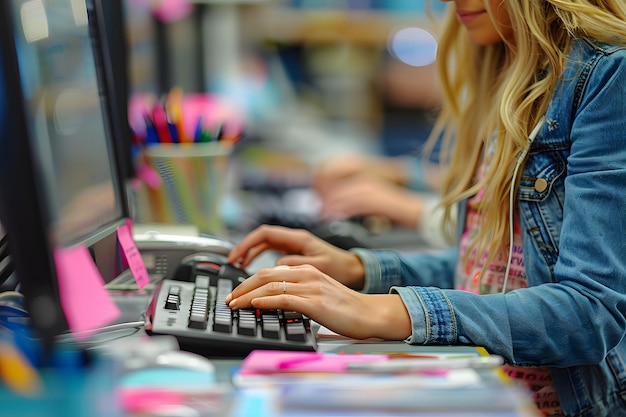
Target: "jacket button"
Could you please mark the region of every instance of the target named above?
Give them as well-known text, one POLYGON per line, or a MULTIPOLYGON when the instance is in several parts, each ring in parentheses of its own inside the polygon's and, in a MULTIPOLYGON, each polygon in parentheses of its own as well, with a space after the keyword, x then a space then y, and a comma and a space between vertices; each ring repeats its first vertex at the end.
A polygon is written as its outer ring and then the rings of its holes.
POLYGON ((545 179, 541 178, 540 178, 535 181, 534 187, 537 192, 544 192, 548 187, 548 183, 545 179))

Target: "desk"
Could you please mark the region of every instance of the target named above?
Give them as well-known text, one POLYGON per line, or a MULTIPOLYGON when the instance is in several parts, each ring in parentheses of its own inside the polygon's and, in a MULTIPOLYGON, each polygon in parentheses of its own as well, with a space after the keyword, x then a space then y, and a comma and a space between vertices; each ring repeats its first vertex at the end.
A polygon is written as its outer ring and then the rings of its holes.
MULTIPOLYGON (((345 408, 337 410, 322 409, 308 410, 299 408, 297 401, 290 404, 288 400, 294 398, 288 394, 286 385, 238 387, 233 387, 231 376, 243 364, 241 359, 211 358, 212 363, 215 367, 216 386, 232 390, 232 402, 227 412, 223 412, 219 417, 249 417, 250 407, 266 412, 257 415, 264 417, 282 417, 365 416, 370 417, 420 415, 489 417, 487 416, 536 417, 524 392, 506 383, 499 371, 492 369, 476 369, 480 382, 477 386, 443 387, 427 386, 411 392, 412 387, 395 386, 391 395, 404 398, 404 403, 416 407, 410 410, 384 410, 373 407, 366 410, 345 408), (432 401, 431 408, 416 406, 416 399, 422 398, 426 401, 432 401), (441 408, 442 398, 451 397, 453 407, 441 408), (466 398, 469 410, 463 410, 464 403, 460 403, 458 398, 466 398), (478 400, 485 401, 485 408, 476 410, 478 400), (510 405, 506 401, 510 401, 511 409, 504 409, 510 405)), ((375 340, 360 341, 344 338, 329 338, 319 337, 318 342, 318 352, 332 354, 370 354, 391 353, 424 354, 476 354, 477 348, 470 346, 417 346, 399 342, 375 340)), ((349 407, 356 398, 365 402, 371 398, 371 392, 383 392, 390 389, 388 383, 393 382, 395 376, 387 376, 380 386, 374 385, 380 381, 369 379, 368 373, 359 376, 345 374, 355 379, 356 385, 350 385, 345 398, 346 403, 340 404, 343 399, 334 398, 339 407, 349 407)), ((149 295, 141 293, 136 296, 113 296, 122 311, 121 320, 135 320, 149 300, 149 295)), ((308 387, 314 390, 327 390, 329 380, 320 384, 323 379, 313 378, 314 383, 308 387)), ((143 332, 139 332, 130 336, 132 344, 141 343, 143 332)), ((410 381, 407 376, 399 375, 400 381, 410 381)), ((317 332, 319 326, 315 323, 312 328, 317 332)), ((344 384, 340 389, 347 389, 348 385, 344 384)))

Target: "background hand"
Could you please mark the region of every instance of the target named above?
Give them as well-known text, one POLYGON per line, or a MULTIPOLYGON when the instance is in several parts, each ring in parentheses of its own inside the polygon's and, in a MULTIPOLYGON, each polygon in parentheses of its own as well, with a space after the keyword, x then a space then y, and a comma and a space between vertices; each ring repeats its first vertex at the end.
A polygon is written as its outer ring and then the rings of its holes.
POLYGON ((335 184, 326 189, 321 197, 322 203, 322 216, 329 219, 346 218, 361 216, 381 216, 395 224, 412 228, 418 228, 423 208, 423 201, 419 194, 409 190, 405 187, 365 175, 359 175, 335 184))
POLYGON ((407 180, 406 166, 397 158, 366 157, 366 156, 355 155, 353 156, 345 156, 335 159, 329 159, 320 164, 317 168, 313 178, 313 188, 322 196, 328 189, 333 187, 337 182, 348 179, 353 176, 361 175, 365 175, 395 184, 404 185, 407 180))

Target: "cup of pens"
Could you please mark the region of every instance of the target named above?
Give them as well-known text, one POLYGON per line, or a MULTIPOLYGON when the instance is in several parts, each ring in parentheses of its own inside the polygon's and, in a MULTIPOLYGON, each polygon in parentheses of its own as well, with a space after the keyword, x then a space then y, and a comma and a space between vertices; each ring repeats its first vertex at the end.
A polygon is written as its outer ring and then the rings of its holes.
POLYGON ((241 135, 241 127, 233 114, 224 112, 223 106, 211 96, 198 94, 183 96, 177 91, 172 91, 164 101, 146 103, 141 110, 145 128, 139 138, 144 169, 153 172, 155 179, 146 183, 144 200, 139 202, 140 220, 151 223, 188 224, 196 226, 200 232, 211 234, 221 234, 223 230, 220 208, 227 172, 228 159, 234 145, 241 135))

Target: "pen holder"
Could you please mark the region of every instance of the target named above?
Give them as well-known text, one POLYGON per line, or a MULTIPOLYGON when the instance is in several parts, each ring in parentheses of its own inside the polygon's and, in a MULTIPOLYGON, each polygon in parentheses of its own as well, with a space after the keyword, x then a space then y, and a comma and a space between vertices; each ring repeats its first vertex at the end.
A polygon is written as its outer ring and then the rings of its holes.
POLYGON ((140 216, 146 216, 145 221, 155 223, 191 224, 196 226, 201 233, 220 234, 223 230, 223 224, 220 213, 220 206, 227 168, 228 159, 232 146, 222 142, 211 142, 207 143, 171 144, 158 144, 147 146, 145 150, 146 161, 160 176, 160 184, 157 188, 146 187, 147 201, 144 205, 147 210, 140 211, 140 216))

